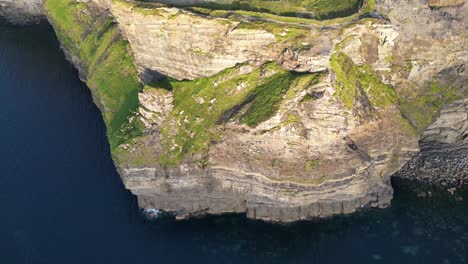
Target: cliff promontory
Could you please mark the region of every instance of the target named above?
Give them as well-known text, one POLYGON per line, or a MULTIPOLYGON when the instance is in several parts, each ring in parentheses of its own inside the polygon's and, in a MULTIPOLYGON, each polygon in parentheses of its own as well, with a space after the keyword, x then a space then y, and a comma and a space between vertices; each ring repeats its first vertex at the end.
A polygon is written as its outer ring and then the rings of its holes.
MULTIPOLYGON (((327 0, 286 2, 280 1, 184 1, 62 0, 22 1, 16 2, 16 10, 24 10, 24 5, 43 12, 54 28, 65 52, 91 90, 96 103, 103 113, 113 159, 126 187, 136 195, 140 206, 145 209, 159 209, 175 213, 181 218, 205 214, 246 213, 249 218, 279 221, 288 221, 351 213, 363 207, 385 207, 390 205, 393 193, 389 178, 396 173, 402 177, 426 179, 436 183, 460 184, 468 180, 468 118, 467 63, 468 51, 466 47, 468 5, 461 1, 444 0, 432 1, 387 0, 343 1, 327 0)), ((14 6, 10 2, 0 13, 14 22, 14 6)))

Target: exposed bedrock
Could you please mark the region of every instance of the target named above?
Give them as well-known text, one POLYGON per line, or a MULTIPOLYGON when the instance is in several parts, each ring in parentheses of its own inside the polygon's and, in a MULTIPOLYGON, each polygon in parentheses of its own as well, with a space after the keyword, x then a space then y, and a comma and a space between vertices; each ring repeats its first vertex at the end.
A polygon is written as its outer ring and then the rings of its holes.
MULTIPOLYGON (((438 87, 452 87, 445 90, 446 94, 454 87, 455 102, 445 106, 433 115, 432 124, 423 126, 419 143, 421 151, 394 176, 420 180, 431 183, 453 187, 462 184, 466 184, 468 178, 467 143, 466 135, 468 130, 467 111, 466 105, 468 76, 466 69, 468 58, 467 40, 468 36, 467 25, 468 6, 463 0, 457 1, 429 0, 427 5, 422 1, 390 1, 382 0, 377 2, 376 9, 387 16, 400 34, 399 40, 396 46, 397 51, 393 55, 395 60, 394 67, 400 67, 401 70, 396 70, 390 78, 395 87, 420 87, 429 79, 438 83, 438 87), (412 65, 406 71, 402 63, 405 57, 412 65)), ((414 115, 408 113, 409 120, 418 123, 414 115)), ((408 100, 420 105, 423 100, 408 100)), ((426 112, 432 112, 436 108, 426 108, 426 112)), ((414 95, 424 96, 428 93, 414 93, 414 95)), ((428 122, 418 122, 428 124, 428 122)))
MULTIPOLYGON (((402 0, 376 0, 376 10, 386 16, 398 32, 399 36, 396 46, 396 50, 392 55, 392 60, 395 68, 392 72, 392 82, 396 88, 404 87, 410 84, 420 85, 446 69, 460 65, 466 64, 468 56, 467 42, 468 27, 468 4, 464 4, 437 8, 432 8, 423 0, 418 1, 402 0)), ((451 2, 449 1, 438 1, 441 2, 451 2)))
POLYGON ((421 152, 411 159, 395 176, 404 178, 415 179, 434 184, 445 186, 450 188, 459 186, 468 183, 468 99, 463 99, 441 109, 440 115, 423 133, 420 140, 421 152))
POLYGON ((28 24, 37 22, 45 18, 43 12, 43 0, 0 0, 0 20, 4 19, 12 23, 17 24, 28 24))
MULTIPOLYGON (((352 212, 364 206, 386 207, 390 204, 392 193, 389 177, 419 151, 418 136, 438 113, 438 108, 419 107, 421 95, 442 106, 454 98, 435 102, 440 95, 426 93, 434 78, 446 69, 457 69, 467 61, 466 49, 465 6, 461 5, 447 9, 432 9, 424 2, 405 1, 398 5, 387 6, 385 2, 377 3, 376 8, 388 17, 391 23, 376 20, 339 24, 330 27, 313 24, 299 29, 288 24, 276 24, 273 31, 251 24, 242 19, 230 20, 202 17, 176 9, 160 9, 156 12, 143 13, 136 8, 123 7, 115 3, 111 9, 134 50, 137 63, 141 69, 149 69, 180 79, 207 77, 240 63, 247 63, 254 68, 267 61, 274 61, 283 68, 302 72, 330 71, 322 81, 283 101, 277 114, 253 129, 234 121, 223 125, 221 138, 217 138, 204 152, 186 156, 177 166, 155 166, 140 160, 135 164, 135 158, 164 151, 163 134, 154 133, 125 147, 130 149, 130 154, 118 162, 122 177, 127 187, 139 197, 140 206, 178 212, 183 217, 207 213, 246 212, 249 218, 288 221, 352 212), (369 87, 381 86, 361 80, 354 79, 349 69, 354 67, 358 71, 370 66, 375 71, 376 81, 393 86, 398 94, 405 97, 401 107, 393 100, 391 95, 373 94, 369 87), (342 61, 346 79, 360 84, 342 84, 340 70, 334 68, 332 55, 340 51, 352 61, 342 61), (306 32, 293 43, 287 40, 291 31, 306 32), (357 95, 351 97, 336 89, 356 89, 357 95), (304 103, 304 98, 315 98, 304 103)), ((458 98, 466 96, 465 88, 441 88, 441 94, 454 90, 458 98)), ((444 82, 443 74, 436 81, 437 85, 454 87, 450 81, 444 82)), ((190 116, 182 113, 179 122, 191 122, 190 116)), ((213 98, 194 97, 197 102, 204 104, 213 98)), ((221 86, 224 76, 212 83, 221 86)), ((240 67, 237 74, 245 74, 245 67, 240 67)), ((155 124, 163 123, 159 114, 155 124)), ((147 125, 149 115, 143 111, 147 125)))
POLYGON ((247 61, 262 63, 275 58, 275 54, 281 51, 267 47, 276 42, 274 35, 262 29, 256 30, 241 29, 233 22, 229 20, 202 17, 176 8, 160 8, 152 12, 146 13, 122 2, 114 2, 111 6, 112 11, 118 21, 123 33, 130 42, 134 51, 136 62, 142 72, 148 69, 178 79, 193 79, 199 77, 208 77, 225 69, 247 61))
MULTIPOLYGON (((320 46, 305 51, 310 57, 325 58, 314 60, 317 71, 323 71, 318 82, 291 89, 290 96, 280 104, 278 113, 255 127, 246 126, 233 119, 218 127, 219 138, 212 141, 204 152, 186 156, 177 166, 154 166, 161 152, 165 152, 164 139, 167 132, 165 128, 178 123, 203 122, 203 114, 193 120, 190 113, 176 111, 178 117, 167 125, 160 119, 166 111, 159 109, 153 110, 156 117, 152 123, 148 110, 152 107, 148 89, 143 92, 140 112, 145 124, 160 124, 161 133, 151 133, 131 144, 125 145, 117 161, 125 184, 138 198, 141 207, 162 209, 176 212, 182 217, 206 213, 215 214, 234 212, 246 212, 250 218, 281 221, 290 221, 352 212, 365 206, 384 207, 389 206, 393 194, 389 179, 390 175, 397 170, 418 150, 416 138, 394 104, 394 98, 389 94, 374 94, 368 90, 371 84, 362 84, 363 93, 345 98, 351 103, 347 106, 337 98, 335 85, 350 73, 343 69, 353 68, 357 72, 362 70, 359 65, 373 65, 381 71, 388 71, 390 65, 385 61, 395 46, 393 41, 398 34, 391 26, 381 22, 371 20, 356 24, 341 32, 333 29, 325 30, 321 36, 318 29, 306 28, 307 32, 315 32, 320 46), (356 63, 347 60, 345 65, 337 65, 340 76, 326 70, 333 50, 355 59, 356 63), (376 56, 356 57, 362 49, 368 50, 376 56), (384 38, 389 40, 380 46, 384 38)), ((294 62, 296 70, 309 66, 309 60, 291 60, 271 58, 287 70, 294 62)), ((234 75, 247 75, 256 68, 256 59, 232 71, 234 75)), ((216 100, 199 94, 186 99, 216 107, 216 100)), ((221 90, 232 75, 221 75, 211 81, 221 90)), ((250 88, 247 83, 237 83, 237 93, 250 88)), ((370 77, 376 86, 387 87, 376 77, 370 77)), ((256 81, 260 82, 275 74, 266 72, 256 81)), ((179 142, 172 142, 169 151, 181 147, 179 142)), ((357 89, 354 78, 349 89, 357 89)), ((279 46, 288 47, 288 43, 272 43, 279 46)), ((167 101, 161 96, 155 102, 167 101)), ((289 26, 282 26, 283 33, 289 26)), ((285 56, 279 52, 274 56, 285 56)), ((298 52, 296 58, 304 55, 298 52)), ((149 34, 141 34, 145 39, 149 34)), ((162 67, 166 64, 153 64, 162 67)), ((306 71, 314 71, 312 67, 306 71)))
POLYGON ((427 0, 429 6, 434 7, 444 7, 461 5, 466 2, 464 1, 466 0, 427 0))
MULTIPOLYGON (((231 124, 225 125, 222 138, 219 142, 210 145, 206 153, 191 156, 183 160, 179 166, 165 166, 132 165, 140 150, 146 153, 147 149, 128 145, 131 157, 124 161, 120 161, 120 171, 125 184, 138 197, 141 208, 160 208, 186 216, 208 213, 246 212, 250 218, 281 221, 290 221, 315 217, 324 217, 336 214, 349 213, 366 206, 385 207, 390 204, 393 192, 388 177, 417 151, 416 142, 401 131, 399 120, 379 120, 360 126, 355 116, 347 109, 339 105, 333 97, 332 87, 322 83, 310 89, 324 91, 323 98, 305 103, 299 103, 301 96, 290 102, 285 111, 254 129, 243 125, 231 124), (292 121, 287 118, 295 118, 302 121, 292 121)), ((155 134, 143 140, 136 144, 156 144, 161 141, 159 134, 155 134)))

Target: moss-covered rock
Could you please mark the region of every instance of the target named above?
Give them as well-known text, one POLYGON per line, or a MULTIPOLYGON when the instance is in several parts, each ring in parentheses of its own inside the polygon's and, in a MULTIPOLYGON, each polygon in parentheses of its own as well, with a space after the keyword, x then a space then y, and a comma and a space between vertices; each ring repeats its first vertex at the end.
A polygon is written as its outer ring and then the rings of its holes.
POLYGON ((467 97, 463 93, 463 85, 443 84, 439 83, 436 79, 423 85, 423 87, 407 87, 404 91, 399 101, 402 114, 411 124, 416 129, 419 134, 431 124, 442 106, 447 105, 455 101, 467 97))
POLYGON ((65 50, 78 67, 82 76, 92 91, 93 97, 103 114, 107 129, 107 133, 112 150, 126 140, 129 136, 138 134, 138 126, 128 124, 129 118, 138 106, 138 93, 141 89, 137 71, 135 67, 128 42, 121 37, 119 30, 113 19, 91 2, 79 2, 72 0, 45 0, 45 9, 49 20, 53 26, 65 50))
POLYGON ((335 85, 336 91, 335 95, 349 108, 353 107, 356 100, 360 94, 361 88, 374 108, 385 108, 397 102, 397 96, 392 86, 382 83, 378 77, 374 73, 372 68, 368 65, 360 66, 355 65, 352 60, 343 53, 337 52, 332 55, 330 62, 330 66, 336 76, 335 85))

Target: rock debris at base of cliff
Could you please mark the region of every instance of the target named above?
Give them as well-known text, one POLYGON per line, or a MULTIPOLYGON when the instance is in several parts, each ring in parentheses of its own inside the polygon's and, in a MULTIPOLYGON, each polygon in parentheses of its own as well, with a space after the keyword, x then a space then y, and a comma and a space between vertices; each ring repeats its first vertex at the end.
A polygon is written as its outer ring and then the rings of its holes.
POLYGON ((0 0, 0 17, 17 24, 36 22, 46 17, 54 28, 67 56, 79 70, 81 79, 90 87, 94 100, 103 113, 113 158, 126 188, 136 195, 141 208, 174 212, 181 218, 207 214, 244 213, 250 218, 284 222, 351 213, 364 207, 385 207, 390 205, 393 193, 389 177, 393 175, 449 186, 464 184, 468 179, 468 116, 467 24, 468 4, 463 0, 366 0, 332 8, 333 0, 307 5, 302 1, 280 5, 261 0, 235 3, 231 1, 153 1, 149 2, 118 0, 0 0))

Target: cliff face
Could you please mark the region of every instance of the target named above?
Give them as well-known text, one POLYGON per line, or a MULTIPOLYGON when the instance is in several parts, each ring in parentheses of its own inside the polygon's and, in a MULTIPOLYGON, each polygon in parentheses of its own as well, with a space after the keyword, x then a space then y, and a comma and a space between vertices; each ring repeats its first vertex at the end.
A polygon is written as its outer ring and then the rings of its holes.
POLYGON ((441 110, 440 115, 433 124, 426 129, 421 137, 420 143, 422 151, 410 160, 396 176, 409 179, 416 179, 423 182, 432 183, 448 187, 457 187, 468 182, 468 105, 467 98, 445 107, 441 110))
POLYGON ((402 103, 402 109, 405 116, 422 131, 419 143, 421 150, 396 176, 449 186, 458 186, 468 181, 467 160, 468 155, 466 138, 467 128, 466 114, 468 73, 465 69, 468 56, 468 51, 466 47, 467 35, 467 22, 468 5, 463 1, 427 1, 428 6, 423 2, 415 3, 408 1, 383 1, 377 1, 377 8, 380 12, 385 13, 392 23, 402 32, 396 54, 399 58, 393 63, 400 68, 392 79, 394 86, 403 88, 401 94, 408 94, 407 103, 402 103), (410 67, 405 67, 403 62, 406 57, 411 63, 410 67), (428 86, 423 85, 429 80, 433 83, 428 86), (430 113, 435 118, 428 118, 426 113, 430 113))
POLYGON ((464 4, 465 1, 463 0, 428 0, 428 5, 432 7, 442 7, 455 6, 464 4))
POLYGON ((39 21, 44 18, 42 4, 43 6, 43 0, 0 0, 0 19, 5 19, 10 22, 17 24, 25 24, 34 23, 39 21))
POLYGON ((237 28, 237 24, 229 20, 203 17, 174 8, 160 8, 152 12, 148 12, 126 3, 116 1, 111 5, 111 9, 123 32, 135 51, 134 55, 137 63, 143 71, 154 71, 178 79, 193 79, 199 77, 209 77, 224 69, 232 67, 239 63, 250 61, 260 64, 273 59, 278 50, 269 49, 269 45, 276 42, 274 35, 264 30, 250 30, 237 28))
POLYGON ((389 177, 410 161, 398 175, 414 178, 426 173, 442 175, 449 181, 456 175, 457 182, 466 178, 467 128, 466 107, 467 88, 466 5, 449 1, 418 1, 394 0, 367 1, 358 13, 348 17, 321 21, 245 11, 227 11, 196 8, 191 11, 157 4, 117 0, 45 0, 45 10, 71 60, 80 70, 105 118, 113 156, 125 186, 137 195, 140 206, 175 212, 181 217, 210 213, 245 212, 250 218, 289 221, 353 212, 365 206, 386 207, 393 197, 389 177), (138 77, 146 85, 142 88, 138 82, 138 77), (446 162, 436 162, 442 156, 446 162), (363 18, 367 16, 388 18, 363 18))

